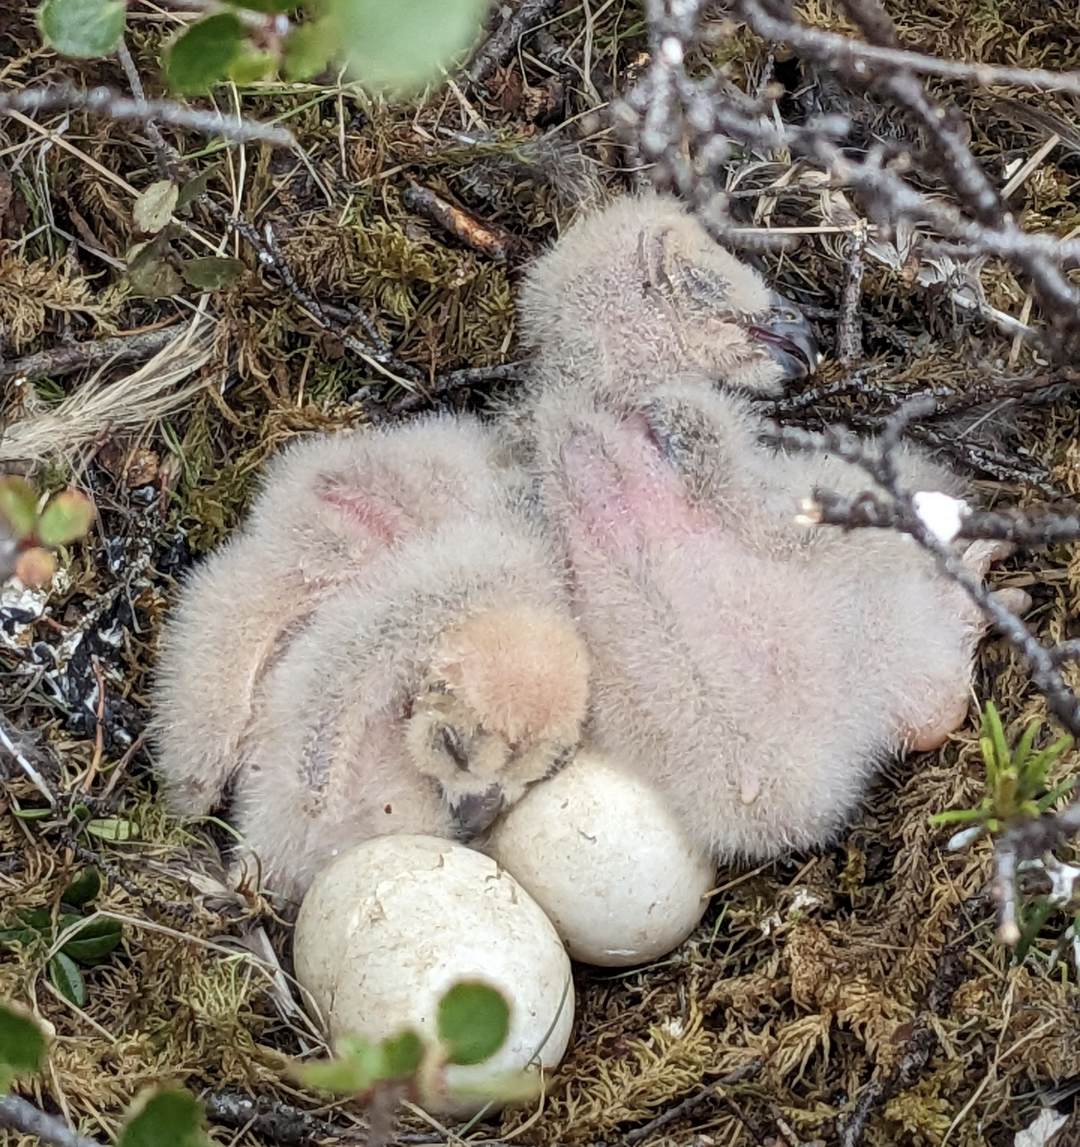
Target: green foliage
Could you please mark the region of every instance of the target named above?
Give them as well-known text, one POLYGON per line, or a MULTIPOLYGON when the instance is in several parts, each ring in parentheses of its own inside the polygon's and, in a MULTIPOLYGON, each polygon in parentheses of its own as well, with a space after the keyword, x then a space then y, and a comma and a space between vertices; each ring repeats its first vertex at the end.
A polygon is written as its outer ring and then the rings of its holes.
POLYGON ((218 290, 237 282, 246 272, 246 265, 240 260, 228 257, 210 256, 190 258, 182 265, 181 274, 186 283, 199 290, 210 291, 218 290))
POLYGON ((233 61, 240 55, 244 34, 243 26, 237 16, 231 13, 223 12, 205 18, 190 27, 174 42, 165 59, 165 71, 172 88, 182 94, 200 94, 205 92, 216 82, 225 78, 233 61))
POLYGON ((145 235, 157 234, 168 224, 177 205, 180 189, 170 180, 160 180, 152 183, 140 193, 133 204, 132 215, 136 230, 145 235))
POLYGON ((90 865, 61 894, 60 910, 56 913, 44 908, 25 910, 19 914, 20 926, 0 931, 0 945, 17 945, 52 949, 63 940, 48 958, 48 975, 53 985, 64 998, 80 1008, 86 1003, 87 995, 85 982, 80 966, 92 966, 104 961, 122 940, 122 929, 119 923, 110 919, 86 917, 79 909, 87 905, 99 894, 101 886, 100 874, 90 865))
POLYGON ((439 1003, 437 1026, 439 1038, 445 1046, 449 1063, 465 1065, 480 1063, 492 1056, 506 1040, 509 1028, 509 1009, 507 1003, 497 991, 482 983, 462 983, 449 990, 439 1003))
POLYGON ((0 581, 15 574, 27 585, 42 585, 48 583, 55 571, 55 560, 49 549, 75 540, 87 534, 95 515, 94 505, 85 495, 73 489, 63 490, 56 494, 39 511, 40 495, 23 477, 9 475, 0 478, 0 581))
MULTIPOLYGON (((344 65, 357 80, 375 90, 402 95, 420 90, 470 47, 478 36, 491 0, 305 0, 225 0, 230 10, 216 10, 188 26, 165 52, 164 69, 171 88, 179 94, 203 94, 214 84, 230 79, 239 84, 250 83, 276 70, 291 80, 310 78, 329 68, 344 65)), ((46 0, 38 10, 38 25, 46 43, 57 50, 74 56, 100 56, 113 52, 124 34, 125 7, 121 0, 46 0)))
POLYGON ((308 1085, 327 1091, 363 1095, 378 1084, 409 1078, 419 1070, 423 1054, 423 1046, 419 1036, 413 1032, 405 1032, 383 1041, 373 1041, 357 1035, 344 1036, 338 1045, 338 1057, 330 1061, 308 1064, 299 1069, 300 1078, 308 1085))
POLYGON ((37 537, 43 545, 53 547, 67 544, 87 534, 95 516, 94 506, 87 497, 75 490, 69 489, 56 494, 46 505, 37 522, 37 537))
POLYGON ((380 90, 406 92, 418 90, 438 74, 439 68, 457 57, 475 40, 488 5, 487 0, 398 0, 391 4, 383 0, 334 0, 325 4, 327 24, 336 31, 341 51, 353 74, 366 85, 380 90))
POLYGON ((975 822, 971 833, 965 836, 965 840, 975 839, 984 832, 997 833, 1006 825, 1017 820, 1036 817, 1045 812, 1072 789, 1076 778, 1071 778, 1047 790, 1047 778, 1050 767, 1073 743, 1071 737, 1065 736, 1039 751, 1034 751, 1034 741, 1040 727, 1036 721, 1026 729, 1015 749, 1009 747, 998 711, 992 702, 987 702, 983 712, 980 747, 986 770, 987 792, 978 806, 972 809, 947 811, 931 817, 931 823, 938 825, 975 822))
POLYGON ((45 1039, 37 1025, 28 1017, 0 1004, 0 1096, 8 1090, 16 1074, 40 1070, 45 1054, 45 1039))
POLYGON ((168 1088, 149 1093, 138 1101, 135 1113, 128 1119, 118 1142, 118 1147, 210 1147, 210 1140, 203 1130, 204 1114, 201 1106, 192 1094, 185 1090, 168 1088))
POLYGON ((463 982, 452 987, 440 1000, 437 1017, 438 1040, 426 1043, 414 1032, 406 1031, 381 1042, 352 1034, 339 1041, 336 1059, 298 1066, 295 1072, 302 1083, 332 1092, 355 1094, 370 1100, 385 1089, 405 1087, 419 1101, 448 1092, 457 1100, 523 1102, 535 1097, 539 1085, 535 1072, 508 1072, 496 1078, 447 1085, 446 1066, 481 1064, 497 1052, 505 1041, 509 1028, 509 1006, 498 990, 480 982, 463 982))
MULTIPOLYGON (((185 1090, 176 1088, 162 1088, 145 1094, 138 1099, 121 1132, 117 1147, 211 1147, 211 1141, 203 1130, 205 1119, 202 1107, 192 1094, 185 1090)), ((0 1096, 6 1091, 17 1074, 40 1071, 45 1061, 46 1043, 43 1033, 31 1019, 7 1005, 0 1003, 0 1096)))
POLYGON ((63 54, 78 57, 98 57, 107 55, 116 49, 123 35, 126 9, 123 0, 45 0, 37 10, 38 26, 46 43, 63 54))

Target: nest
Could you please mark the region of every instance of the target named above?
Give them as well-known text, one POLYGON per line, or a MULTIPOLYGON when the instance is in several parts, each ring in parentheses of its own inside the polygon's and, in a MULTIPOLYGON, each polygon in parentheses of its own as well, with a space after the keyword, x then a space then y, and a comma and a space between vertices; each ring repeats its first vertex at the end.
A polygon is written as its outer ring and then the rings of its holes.
MULTIPOLYGON (((1020 264, 989 253, 932 252, 902 225, 867 230, 859 191, 839 186, 804 156, 734 144, 688 174, 679 156, 700 153, 693 134, 652 148, 634 116, 606 118, 605 107, 637 85, 651 57, 646 25, 633 5, 551 4, 546 25, 483 79, 405 106, 329 84, 300 92, 266 82, 244 92, 244 114, 286 122, 301 146, 301 159, 252 144, 226 152, 180 130, 165 133, 204 190, 160 241, 159 266, 175 268, 210 247, 242 261, 244 272, 206 301, 186 285, 158 294, 122 269, 135 240, 131 194, 155 179, 157 158, 142 129, 75 112, 57 147, 58 116, 0 122, 0 315, 5 341, 2 460, 54 490, 72 480, 95 496, 100 518, 89 540, 65 549, 51 592, 6 592, 0 604, 0 702, 8 744, 0 756, 0 930, 30 909, 55 909, 63 889, 90 863, 106 881, 91 909, 123 927, 111 958, 85 970, 86 1003, 74 1007, 49 980, 45 951, 14 946, 0 954, 0 998, 22 1001, 55 1031, 47 1072, 20 1084, 24 1094, 89 1136, 113 1136, 143 1087, 170 1080, 201 1094, 215 1123, 237 1128, 234 1144, 365 1141, 365 1111, 298 1089, 284 1068, 321 1046, 287 991, 288 928, 265 902, 230 893, 223 880, 220 826, 171 820, 158 797, 145 733, 155 642, 184 570, 237 525, 266 458, 295 435, 399 418, 429 407, 487 410, 514 395, 514 289, 521 269, 581 207, 651 176, 713 210, 723 192, 722 230, 814 315, 832 355, 821 374, 773 410, 779 420, 812 428, 839 420, 873 433, 907 396, 932 390, 946 401, 923 427, 924 440, 971 476, 985 502, 1020 506, 1047 496, 1080 497, 1080 454, 1071 375, 1028 336, 1046 302, 1020 264), (487 237, 450 232, 418 207, 417 189, 469 211, 487 237), (274 231, 269 262, 226 219, 237 206, 258 233, 274 231), (856 353, 842 354, 855 315, 856 353)), ((711 910, 690 940, 657 965, 621 972, 577 968, 578 1018, 573 1044, 538 1105, 473 1126, 467 1138, 521 1143, 863 1143, 870 1147, 1001 1147, 1080 1074, 1075 962, 1061 957, 1067 917, 1052 913, 1019 963, 996 939, 989 842, 949 853, 929 814, 977 804, 985 788, 976 726, 971 722, 942 749, 885 770, 860 817, 833 846, 750 870, 725 870, 711 910)), ((1066 237, 1077 224, 1080 143, 1069 93, 980 86, 944 75, 926 81, 985 170, 1000 187, 1055 134, 1058 140, 1010 191, 1009 208, 1027 232, 1066 237)), ((686 61, 691 78, 722 67, 725 84, 771 95, 788 120, 843 112, 864 144, 920 158, 933 143, 886 98, 755 36, 746 20, 719 15, 686 61)), ((1071 8, 947 0, 930 8, 900 0, 889 7, 901 45, 950 58, 1033 68, 1069 66, 1080 48, 1071 8)), ((1057 546, 1013 559, 997 583, 1025 587, 1036 602, 1028 621, 1047 644, 1078 636, 1080 555, 1057 546)), ((981 650, 975 693, 998 704, 1011 737, 1051 714, 1009 645, 990 638, 981 650)), ((28 16, 9 15, 0 29, 7 84, 17 87, 75 67, 42 51, 28 16)), ((160 26, 132 13, 130 47, 147 88, 156 84, 160 26)), ((406 1111, 394 1132, 402 1144, 447 1140, 449 1133, 406 1111)), ((830 6, 808 3, 799 16, 817 30, 854 34, 830 6)), ((115 63, 85 62, 77 79, 127 89, 115 63)), ((952 189, 928 176, 920 190, 943 201, 952 189)), ((1072 344, 1062 325, 1059 364, 1072 344)))

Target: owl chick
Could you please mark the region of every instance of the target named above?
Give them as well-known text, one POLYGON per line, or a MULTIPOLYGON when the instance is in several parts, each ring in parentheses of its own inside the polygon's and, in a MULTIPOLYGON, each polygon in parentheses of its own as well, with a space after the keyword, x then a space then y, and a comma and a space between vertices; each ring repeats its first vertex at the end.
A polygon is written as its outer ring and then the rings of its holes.
MULTIPOLYGON (((658 197, 623 200, 577 224, 532 270, 522 293, 522 327, 538 348, 526 421, 544 505, 571 571, 574 608, 592 660, 593 735, 603 749, 650 775, 700 844, 723 858, 760 858, 826 840, 854 809, 876 764, 889 752, 936 744, 965 718, 972 653, 983 625, 966 597, 911 540, 888 532, 841 533, 797 524, 800 503, 817 484, 854 494, 862 479, 837 458, 788 455, 761 445, 762 425, 738 391, 774 392, 786 377, 810 370, 816 356, 804 322, 675 203, 658 197)), ((908 488, 956 491, 957 479, 910 450, 899 461, 908 488)), ((969 560, 980 575, 993 554, 980 549, 969 560)))
POLYGON ((588 660, 542 538, 525 527, 525 519, 490 515, 484 520, 448 522, 384 558, 375 577, 347 588, 323 604, 268 671, 234 785, 237 824, 248 846, 259 856, 268 886, 290 897, 302 896, 312 877, 340 851, 369 837, 394 833, 421 833, 467 839, 488 826, 501 809, 567 762, 577 745, 588 699, 588 660))
POLYGON ((174 808, 185 814, 204 814, 217 804, 237 763, 257 684, 275 658, 317 606, 345 585, 363 578, 379 557, 447 520, 463 516, 486 517, 504 505, 509 494, 494 439, 474 421, 433 418, 399 428, 312 437, 294 443, 273 460, 245 526, 190 575, 166 627, 156 675, 156 725, 161 768, 174 808))

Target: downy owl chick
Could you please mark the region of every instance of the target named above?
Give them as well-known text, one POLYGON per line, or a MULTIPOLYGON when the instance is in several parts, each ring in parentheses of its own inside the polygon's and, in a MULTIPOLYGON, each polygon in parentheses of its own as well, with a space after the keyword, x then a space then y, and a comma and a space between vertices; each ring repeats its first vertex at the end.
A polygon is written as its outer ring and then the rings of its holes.
MULTIPOLYGON (((561 745, 575 742, 585 703, 587 668, 549 552, 525 505, 522 475, 506 462, 499 441, 472 419, 433 418, 395 429, 316 437, 295 444, 274 462, 246 526, 192 575, 166 628, 156 685, 158 763, 171 803, 178 812, 201 815, 220 803, 231 781, 239 808, 250 808, 253 777, 265 773, 266 729, 291 724, 290 734, 320 737, 325 715, 317 703, 346 679, 362 686, 336 658, 332 641, 324 657, 316 642, 357 636, 366 673, 374 678, 401 653, 392 637, 399 610, 421 619, 433 651, 462 623, 497 582, 501 558, 532 573, 531 591, 517 604, 536 606, 535 626, 522 615, 494 620, 490 638, 505 643, 505 658, 529 666, 532 640, 545 643, 532 683, 519 677, 508 715, 491 698, 467 694, 479 725, 496 718, 498 730, 543 739, 532 716, 537 704, 533 690, 564 688, 581 703, 555 730, 561 745), (310 654, 313 698, 308 709, 292 704, 294 675, 310 654), (453 610, 439 618, 450 578, 457 578, 453 610), (411 581, 413 598, 394 606, 400 577, 411 581), (567 678, 543 677, 553 658, 567 678), (376 601, 383 612, 364 631, 363 626, 376 601), (459 558, 445 548, 451 536, 461 545, 459 558), (327 680, 330 663, 341 680, 327 680)), ((287 824, 296 811, 286 785, 279 795, 264 785, 256 802, 261 816, 287 824)), ((496 786, 490 755, 475 760, 484 795, 496 786)), ((426 823, 436 821, 435 778, 422 784, 426 823)), ((425 693, 414 673, 408 704, 425 712, 425 693)), ((403 813, 394 820, 394 831, 427 831, 403 813)), ((463 819, 478 819, 480 800, 463 808, 463 819)), ((381 779, 374 777, 366 792, 374 808, 381 779)), ((457 785, 467 786, 473 761, 469 755, 457 785)), ((319 749, 317 773, 335 762, 319 749)), ((400 753, 385 763, 388 777, 401 762, 400 753)), ((404 745, 405 719, 398 712, 396 731, 404 745)), ((418 786, 414 768, 400 784, 418 786)))
MULTIPOLYGON (((544 507, 571 571, 573 605, 592 660, 594 737, 605 750, 651 776, 698 842, 722 858, 758 858, 823 841, 850 816, 878 762, 891 751, 936 744, 965 718, 972 652, 983 627, 975 607, 911 540, 888 532, 841 532, 797 524, 800 504, 817 485, 855 493, 863 479, 837 458, 786 454, 761 444, 762 425, 738 391, 774 392, 786 377, 807 372, 815 357, 805 322, 671 200, 650 196, 625 200, 579 222, 534 266, 522 294, 522 326, 537 348, 525 422, 544 507)), ((915 452, 905 451, 898 462, 908 488, 957 491, 958 480, 915 452)), ((993 553, 973 550, 971 564, 981 574, 993 553)))

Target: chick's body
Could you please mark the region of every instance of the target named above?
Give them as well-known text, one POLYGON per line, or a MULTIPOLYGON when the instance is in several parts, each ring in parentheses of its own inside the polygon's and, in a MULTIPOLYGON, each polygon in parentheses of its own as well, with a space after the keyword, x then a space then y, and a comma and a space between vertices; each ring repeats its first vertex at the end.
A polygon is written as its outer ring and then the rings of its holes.
MULTIPOLYGON (((877 762, 891 750, 939 742, 963 717, 978 619, 959 588, 939 576, 931 560, 906 538, 883 532, 840 533, 796 524, 800 503, 817 484, 852 493, 862 487, 858 475, 837 459, 783 454, 760 445, 761 426, 744 398, 717 383, 766 392, 777 385, 784 370, 770 350, 769 313, 779 306, 755 275, 710 241, 704 231, 669 200, 649 198, 621 202, 579 224, 534 268, 523 295, 523 325, 539 348, 527 420, 544 504, 572 573, 574 607, 592 659, 594 736, 602 748, 651 776, 700 844, 722 857, 759 857, 824 840, 849 816, 877 762)), ((911 488, 955 490, 956 480, 919 455, 907 453, 900 464, 911 488)))
POLYGON ((576 742, 586 703, 587 661, 545 541, 523 503, 522 475, 503 458, 500 443, 471 419, 435 418, 394 430, 311 438, 292 447, 274 464, 246 527, 193 574, 166 629, 157 683, 158 766, 174 809, 206 814, 231 786, 239 828, 261 861, 270 887, 297 895, 336 850, 381 832, 416 832, 449 835, 482 822, 559 763, 576 742))

